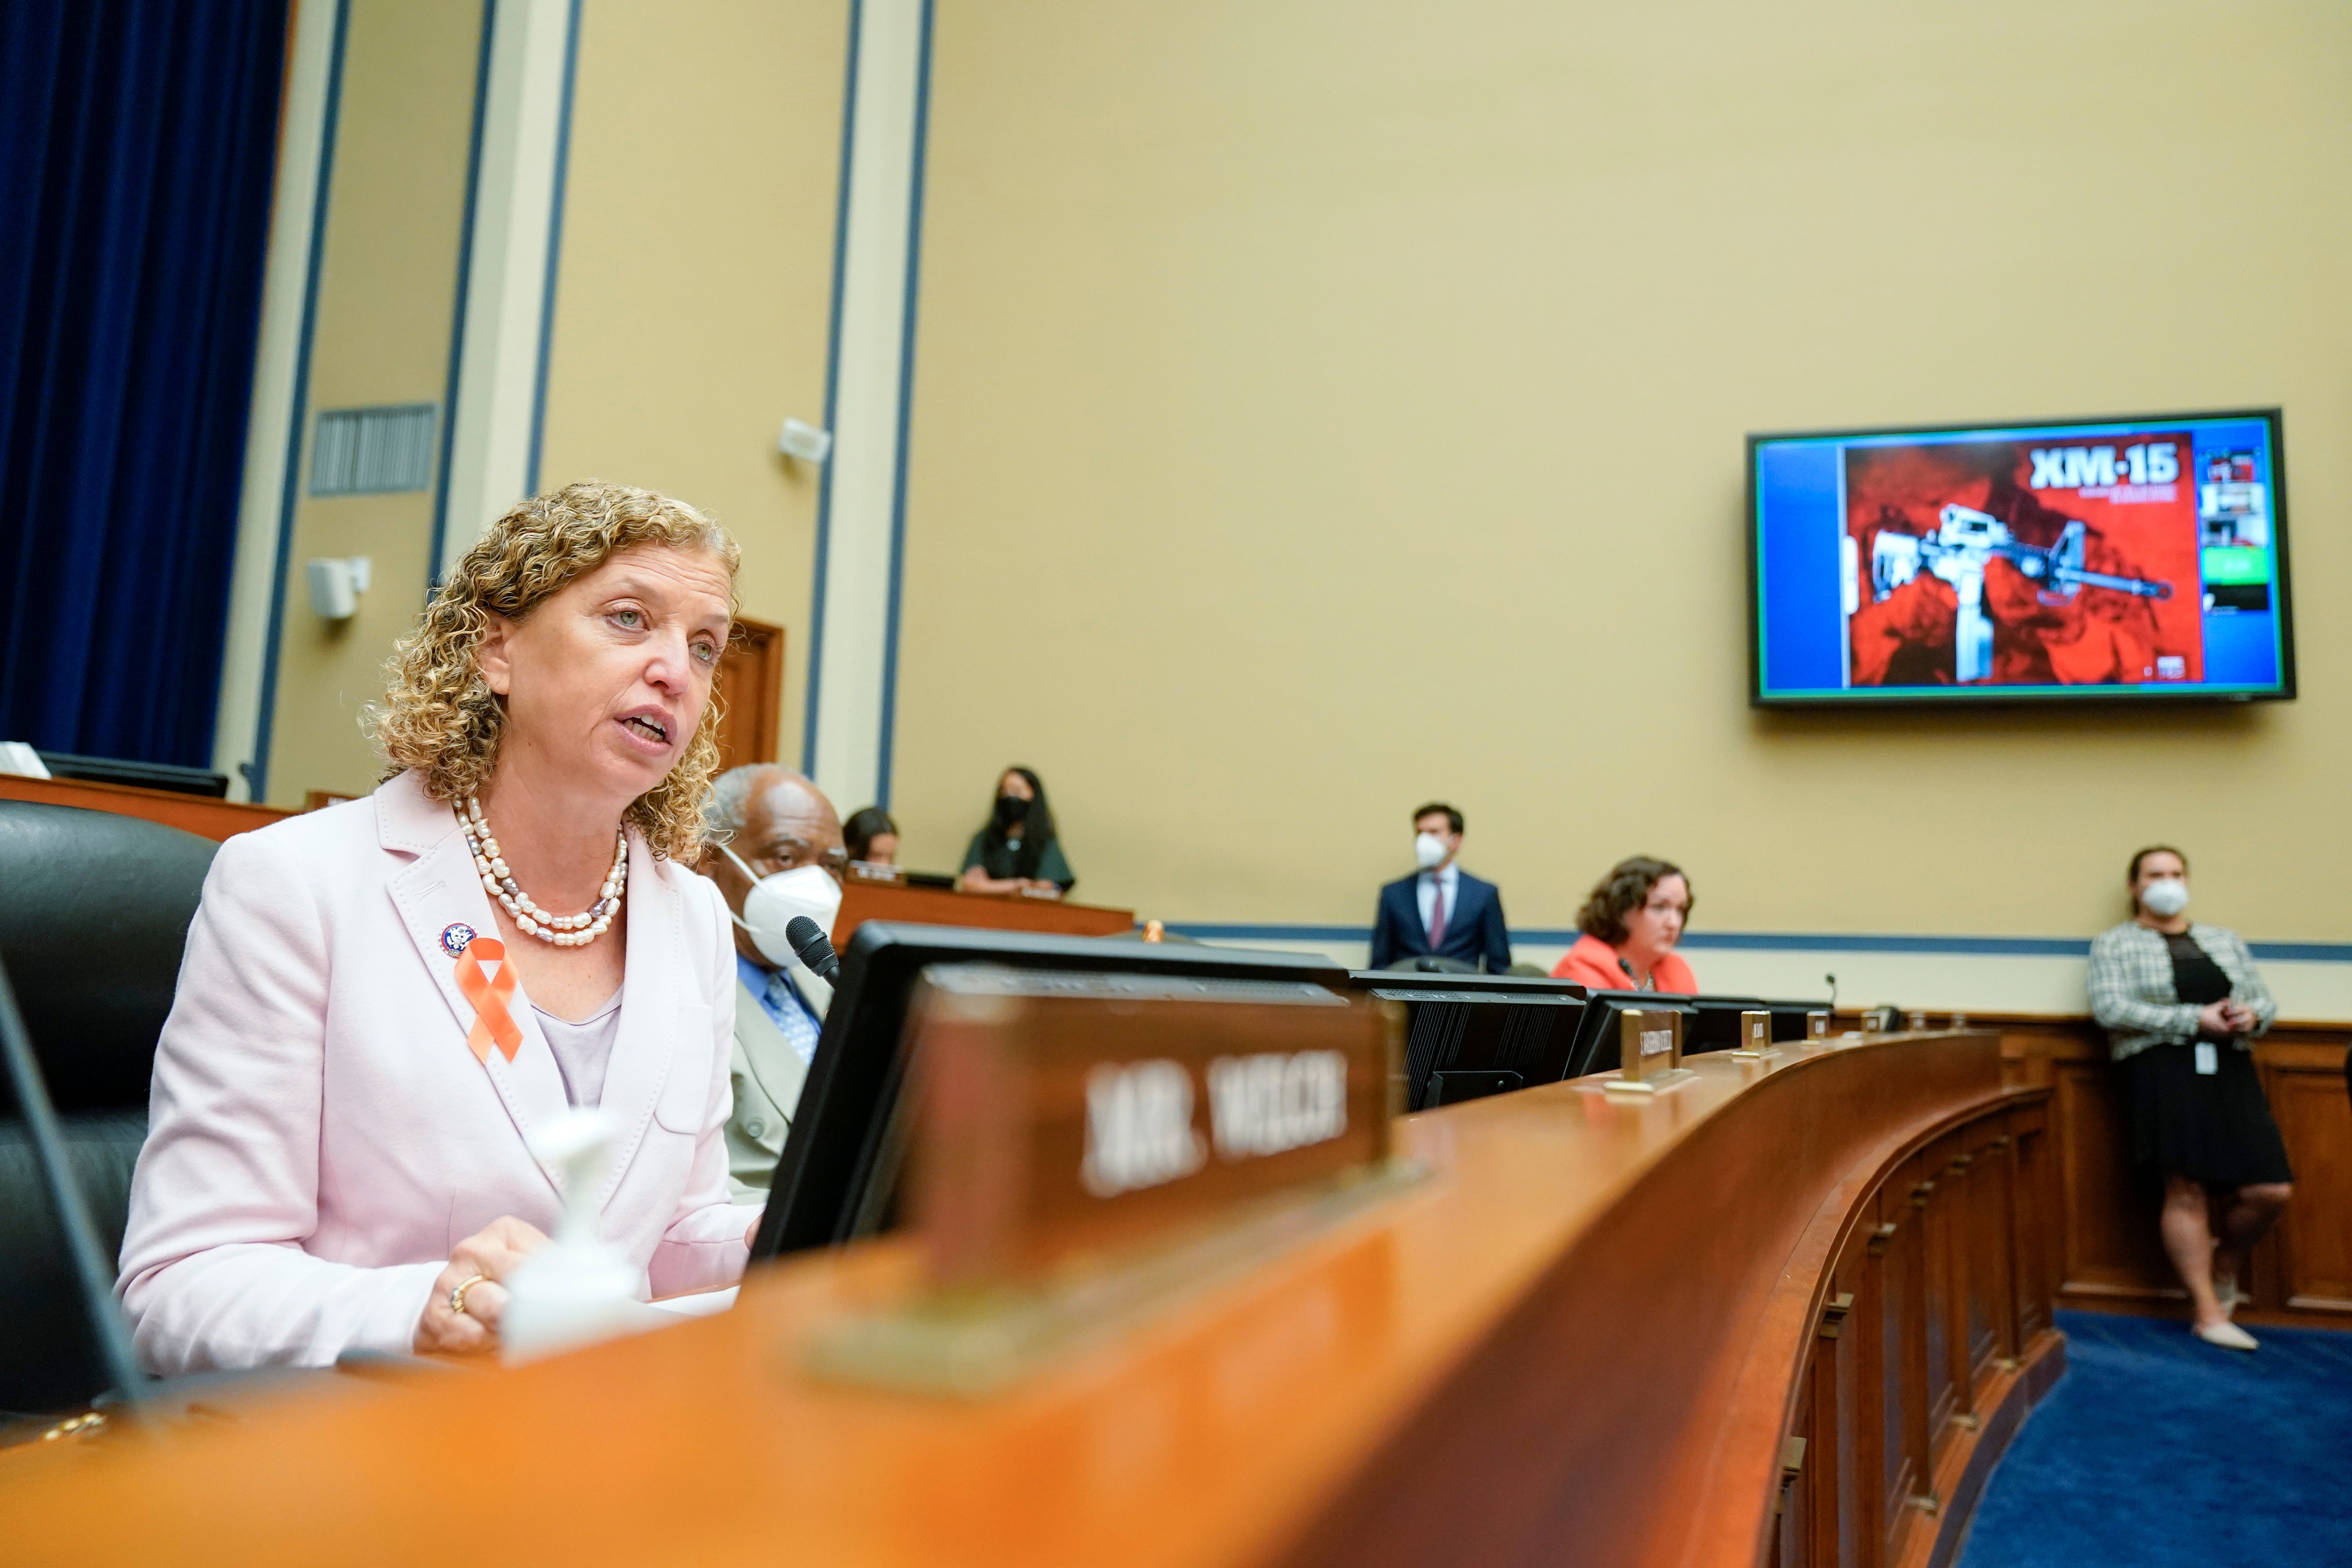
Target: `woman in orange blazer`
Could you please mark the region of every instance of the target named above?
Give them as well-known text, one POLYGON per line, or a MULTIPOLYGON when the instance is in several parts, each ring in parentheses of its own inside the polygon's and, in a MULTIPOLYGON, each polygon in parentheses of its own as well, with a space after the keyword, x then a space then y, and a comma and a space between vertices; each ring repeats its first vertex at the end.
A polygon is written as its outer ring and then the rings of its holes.
POLYGON ((1596 989, 1648 990, 1695 994, 1699 987, 1689 964, 1672 950, 1681 936, 1693 901, 1687 879, 1679 868, 1657 858, 1637 856, 1620 862, 1594 887, 1579 914, 1580 939, 1552 971, 1552 975, 1596 989))

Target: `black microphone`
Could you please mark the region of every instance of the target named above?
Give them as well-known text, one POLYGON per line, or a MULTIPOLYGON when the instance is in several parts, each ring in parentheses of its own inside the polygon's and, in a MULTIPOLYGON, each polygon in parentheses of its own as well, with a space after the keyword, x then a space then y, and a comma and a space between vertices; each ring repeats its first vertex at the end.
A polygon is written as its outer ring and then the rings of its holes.
POLYGON ((836 981, 840 967, 838 959, 823 929, 811 917, 794 916, 787 923, 785 934, 796 955, 815 975, 830 984, 836 981))

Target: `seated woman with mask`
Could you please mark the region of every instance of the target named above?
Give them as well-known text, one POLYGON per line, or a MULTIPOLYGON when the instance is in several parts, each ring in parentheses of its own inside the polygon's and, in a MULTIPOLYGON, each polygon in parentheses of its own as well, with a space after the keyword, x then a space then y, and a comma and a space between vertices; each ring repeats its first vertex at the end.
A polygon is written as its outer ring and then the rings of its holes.
POLYGON ((2105 1029, 2125 1085, 2135 1165, 2163 1185, 2160 1238, 2191 1300, 2193 1333, 2216 1346, 2252 1352, 2256 1340, 2230 1321, 2249 1250, 2273 1224, 2292 1194, 2292 1170, 2252 1056, 2251 1041, 2270 1026, 2277 1009, 2242 939, 2231 930, 2189 921, 2187 860, 2177 849, 2156 846, 2135 854, 2127 872, 2136 917, 2102 933, 2093 942, 2086 982, 2095 1018, 2105 1029))
POLYGON ((1032 769, 1015 766, 1001 775, 991 820, 970 842, 958 885, 965 891, 1003 893, 1028 890, 1055 898, 1067 893, 1076 880, 1062 853, 1042 782, 1032 769))
POLYGON ((213 862, 155 1059, 149 1133, 133 1180, 118 1289, 143 1363, 159 1373, 331 1363, 344 1352, 473 1352, 496 1345, 509 1273, 547 1238, 562 1202, 555 1176, 528 1142, 576 1107, 602 1106, 618 1124, 600 1229, 643 1273, 640 1293, 666 1296, 731 1284, 745 1265, 751 1212, 729 1205, 725 1142, 735 969, 728 910, 716 886, 688 869, 700 851, 702 802, 718 761, 710 685, 730 626, 737 548, 719 527, 684 504, 646 491, 590 482, 524 501, 487 531, 444 583, 395 656, 374 729, 387 771, 373 795, 228 839, 213 862))
POLYGON ((1551 972, 1552 975, 1596 989, 1648 990, 1695 994, 1698 986, 1689 964, 1672 950, 1683 932, 1694 899, 1682 869, 1663 860, 1637 856, 1620 862, 1592 889, 1579 915, 1580 938, 1551 972))

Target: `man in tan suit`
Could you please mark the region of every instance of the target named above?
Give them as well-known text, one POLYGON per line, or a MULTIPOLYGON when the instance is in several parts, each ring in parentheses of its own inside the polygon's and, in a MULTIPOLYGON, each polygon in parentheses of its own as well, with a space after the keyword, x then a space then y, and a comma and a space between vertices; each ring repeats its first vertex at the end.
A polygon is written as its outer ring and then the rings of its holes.
POLYGON ((740 1204, 765 1200, 817 1042, 831 988, 796 963, 781 968, 761 952, 740 921, 751 883, 736 859, 763 878, 807 865, 823 866, 839 880, 847 861, 841 826, 834 806, 808 779, 778 764, 751 764, 729 771, 717 780, 705 817, 713 829, 723 830, 733 858, 715 847, 707 848, 697 868, 719 885, 735 916, 738 985, 732 1066, 733 1111, 725 1131, 732 1195, 740 1204))

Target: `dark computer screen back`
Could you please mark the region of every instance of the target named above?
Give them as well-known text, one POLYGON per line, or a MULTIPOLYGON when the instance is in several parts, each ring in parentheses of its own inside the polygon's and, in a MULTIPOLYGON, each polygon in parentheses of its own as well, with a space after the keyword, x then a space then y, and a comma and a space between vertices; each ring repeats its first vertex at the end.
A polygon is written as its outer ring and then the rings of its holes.
POLYGON ((1692 1013, 1685 1020, 1683 1053, 1685 1057, 1736 1048, 1739 1044, 1740 1016, 1746 1011, 1768 1011, 1768 1005, 1759 998, 1704 994, 1689 998, 1692 1013))
POLYGON ((1587 991, 1582 985, 1543 977, 1469 975, 1380 970, 1351 972, 1349 984, 1360 994, 1404 1003, 1408 1013, 1405 1058, 1407 1110, 1418 1110, 1475 1095, 1461 1092, 1441 1095, 1436 1081, 1440 1074, 1482 1073, 1480 1093, 1559 1080, 1566 1068, 1587 991))
POLYGON ((1808 1001, 1768 1000, 1760 1005, 1773 1015, 1771 1039, 1776 1044, 1802 1041, 1807 1038, 1809 1015, 1814 1012, 1832 1012, 1832 1003, 1826 999, 1808 1001))
POLYGON ((754 1259, 840 1243, 872 1228, 872 1216, 887 1211, 894 1196, 888 1131, 907 1068, 903 1045, 908 1005, 919 975, 932 963, 983 962, 1031 968, 1314 983, 1346 991, 1346 972, 1317 955, 870 921, 861 924, 842 958, 842 972, 772 1183, 770 1199, 752 1248, 754 1259))
POLYGON ((1593 991, 1588 1000, 1565 1077, 1574 1079, 1618 1069, 1622 1064, 1621 1019, 1627 1011, 1677 1011, 1685 1015, 1685 1034, 1687 1038, 1691 1021, 1696 1015, 1696 998, 1687 995, 1642 991, 1593 991))

